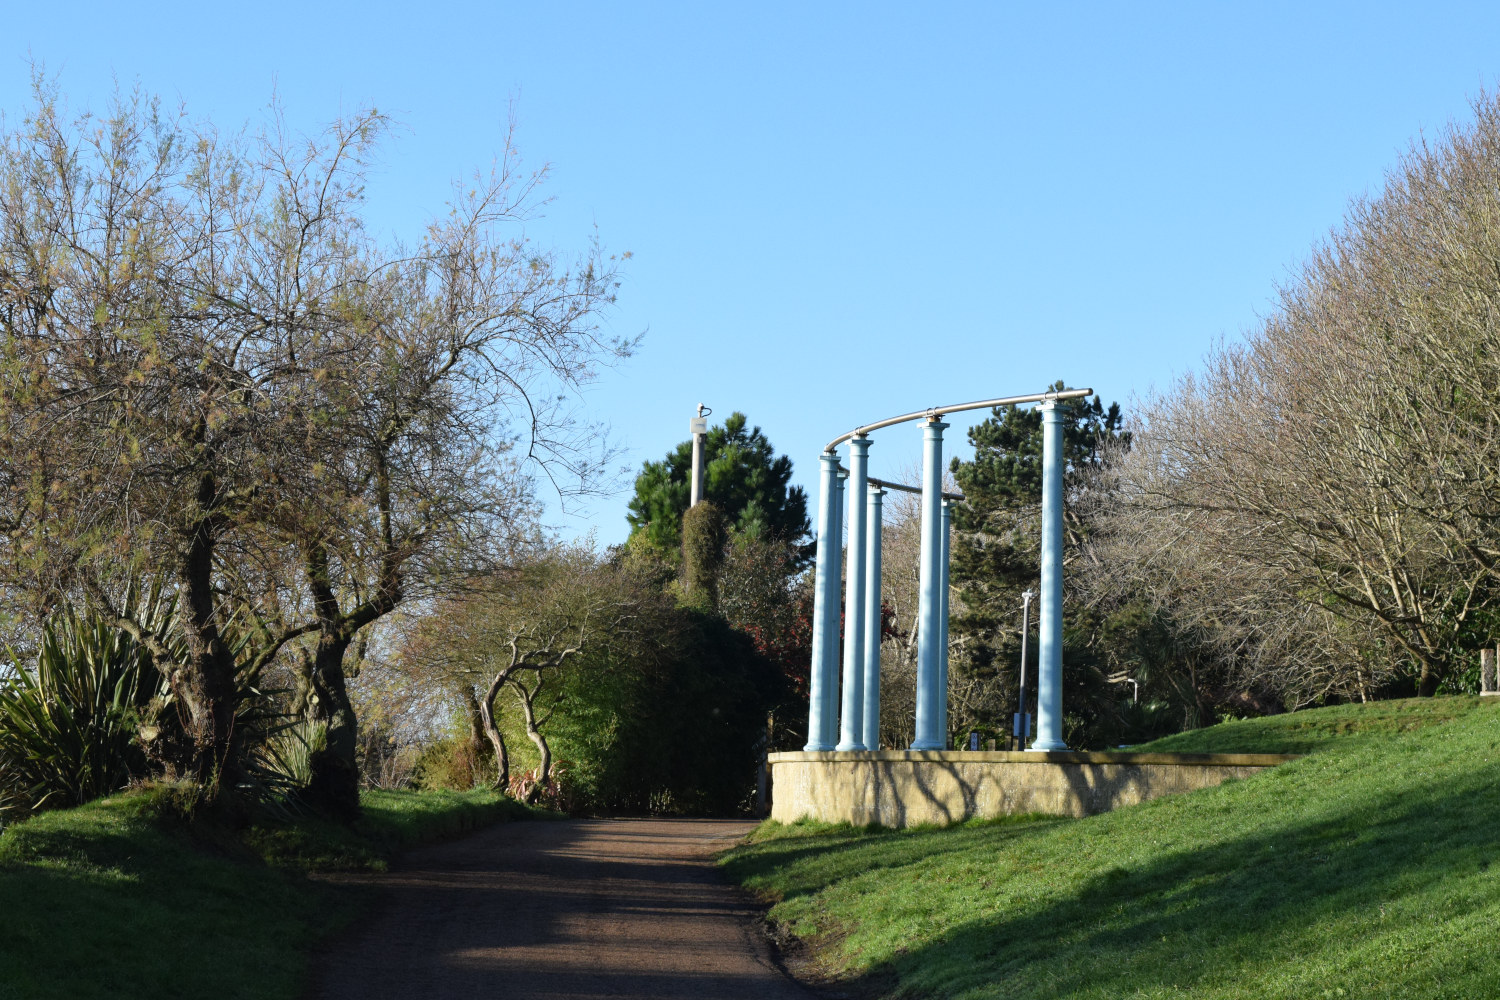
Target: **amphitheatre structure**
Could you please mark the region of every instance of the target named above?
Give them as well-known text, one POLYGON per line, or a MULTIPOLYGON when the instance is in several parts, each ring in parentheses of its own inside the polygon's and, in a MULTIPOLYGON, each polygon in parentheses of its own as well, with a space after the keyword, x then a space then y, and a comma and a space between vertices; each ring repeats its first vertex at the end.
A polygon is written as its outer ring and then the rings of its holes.
POLYGON ((769 754, 773 818, 786 823, 800 819, 900 826, 1031 812, 1083 815, 1245 776, 1289 758, 1264 754, 1142 754, 1069 751, 1063 737, 1062 644, 1064 459, 1062 403, 1094 394, 1087 388, 1028 394, 929 408, 859 426, 829 442, 821 456, 807 744, 802 751, 769 754), (952 751, 948 744, 948 618, 951 509, 964 497, 942 491, 944 414, 1032 403, 1042 412, 1043 440, 1039 626, 1036 737, 1025 751, 952 751), (879 747, 882 505, 886 489, 921 493, 917 672, 914 739, 909 749, 879 747), (919 420, 924 434, 921 489, 885 481, 868 475, 873 432, 919 420), (848 445, 848 467, 840 464, 839 446, 848 445))

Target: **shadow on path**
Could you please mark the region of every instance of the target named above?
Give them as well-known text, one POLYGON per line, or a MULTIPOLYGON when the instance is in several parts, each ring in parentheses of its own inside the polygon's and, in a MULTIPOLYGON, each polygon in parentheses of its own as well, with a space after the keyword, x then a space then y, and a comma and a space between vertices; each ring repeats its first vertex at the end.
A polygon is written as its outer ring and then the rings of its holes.
POLYGON ((311 997, 321 1000, 356 1000, 504 997, 508 1000, 596 998, 805 998, 811 995, 775 968, 759 930, 754 909, 726 884, 711 858, 754 825, 736 821, 640 819, 501 824, 462 841, 412 853, 391 873, 347 878, 386 891, 386 904, 334 952, 319 958, 311 997))

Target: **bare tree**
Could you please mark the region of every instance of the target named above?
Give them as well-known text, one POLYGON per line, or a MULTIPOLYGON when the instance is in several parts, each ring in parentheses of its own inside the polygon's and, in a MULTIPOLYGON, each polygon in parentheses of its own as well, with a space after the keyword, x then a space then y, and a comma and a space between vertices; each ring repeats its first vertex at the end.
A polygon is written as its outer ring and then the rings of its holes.
POLYGON ((556 547, 468 594, 445 601, 422 623, 420 647, 408 655, 429 670, 474 689, 482 730, 496 753, 495 787, 503 789, 510 783, 509 752, 499 720, 501 695, 508 690, 521 711, 524 730, 537 749, 540 761, 534 793, 551 778, 552 756, 544 730, 552 706, 543 704, 542 693, 554 685, 562 671, 577 663, 585 654, 608 648, 620 651, 669 640, 662 623, 670 599, 629 572, 604 563, 588 545, 556 547))
POLYGON ((1495 603, 1500 536, 1500 425, 1493 403, 1500 381, 1500 336, 1493 321, 1500 303, 1500 236, 1492 222, 1500 208, 1500 102, 1481 94, 1470 123, 1450 126, 1435 142, 1415 145, 1389 175, 1381 196, 1353 203, 1344 223, 1315 251, 1280 297, 1279 308, 1242 344, 1220 346, 1203 369, 1145 407, 1138 450, 1122 464, 1128 507, 1117 534, 1136 555, 1120 563, 1144 569, 1158 590, 1214 634, 1243 667, 1275 677, 1295 700, 1365 696, 1394 674, 1410 673, 1421 694, 1431 694, 1488 636, 1482 631, 1495 603))
POLYGON ((227 138, 136 93, 117 97, 106 116, 68 118, 54 89, 39 79, 36 105, 22 126, 4 135, 0 161, 0 518, 6 583, 41 605, 79 589, 107 605, 113 576, 161 566, 178 580, 185 656, 118 607, 118 618, 164 662, 194 746, 182 768, 210 788, 233 759, 238 671, 256 672, 290 643, 310 636, 310 706, 328 726, 330 752, 320 769, 331 803, 354 806, 354 719, 344 689, 343 658, 360 631, 406 601, 493 564, 494 538, 505 538, 528 511, 525 463, 585 489, 600 466, 594 435, 560 399, 630 345, 601 337, 592 319, 614 292, 613 264, 594 249, 573 269, 505 231, 526 217, 544 172, 521 173, 509 144, 495 171, 467 186, 415 247, 381 247, 362 229, 362 174, 389 122, 372 109, 335 122, 321 137, 292 136, 277 114, 261 134, 227 138))

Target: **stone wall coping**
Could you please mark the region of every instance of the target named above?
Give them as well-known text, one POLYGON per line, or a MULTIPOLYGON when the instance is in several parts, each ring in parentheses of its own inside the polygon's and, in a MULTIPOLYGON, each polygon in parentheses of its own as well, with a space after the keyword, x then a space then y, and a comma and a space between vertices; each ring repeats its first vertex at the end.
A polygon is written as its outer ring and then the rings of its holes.
POLYGON ((1300 759, 1300 754, 1239 753, 1133 753, 1125 751, 1098 752, 1086 751, 801 751, 770 753, 768 763, 827 762, 879 762, 922 761, 955 764, 988 763, 1043 764, 1189 765, 1198 766, 1270 767, 1300 759))

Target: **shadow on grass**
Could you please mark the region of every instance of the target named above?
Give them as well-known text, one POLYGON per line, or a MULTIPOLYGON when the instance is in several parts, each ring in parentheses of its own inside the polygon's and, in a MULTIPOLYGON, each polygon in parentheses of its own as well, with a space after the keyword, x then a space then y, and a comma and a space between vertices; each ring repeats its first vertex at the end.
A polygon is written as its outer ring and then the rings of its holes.
MULTIPOLYGON (((873 967, 848 985, 860 994, 882 994, 899 981, 900 995, 1045 998, 1139 996, 1222 991, 1225 996, 1323 996, 1306 990, 1349 987, 1349 996, 1500 996, 1500 970, 1493 927, 1500 904, 1500 827, 1496 826, 1500 765, 1476 762, 1468 768, 1444 768, 1440 784, 1414 773, 1377 794, 1325 798, 1320 813, 1268 815, 1266 829, 1176 851, 1160 844, 1143 866, 1105 865, 1072 891, 1023 913, 1009 912, 970 921, 873 967)), ((758 875, 804 861, 806 880, 784 883, 787 898, 810 893, 873 868, 852 836, 729 862, 730 873, 753 885, 758 875)), ((961 829, 920 837, 878 853, 888 867, 1040 834, 1035 826, 1007 831, 961 829)), ((1137 845, 1150 845, 1137 822, 1128 833, 1137 845)), ((1159 835, 1172 838, 1172 823, 1163 822, 1159 835)))
POLYGON ((298 993, 305 963, 292 957, 325 920, 353 913, 354 894, 296 884, 291 877, 260 865, 227 860, 174 833, 154 828, 139 816, 48 827, 41 818, 12 849, 0 867, 0 999, 193 998, 211 995, 228 998, 292 997, 298 993))
POLYGON ((754 889, 764 885, 771 874, 798 866, 801 861, 817 861, 816 866, 809 866, 804 877, 779 886, 778 898, 787 900, 818 891, 829 884, 881 868, 897 868, 929 858, 934 848, 929 837, 936 833, 943 837, 944 850, 959 851, 972 844, 993 847, 1074 821, 1068 818, 1032 814, 981 821, 972 820, 951 826, 919 826, 895 830, 872 824, 866 827, 834 826, 819 828, 804 837, 796 836, 768 841, 770 851, 739 851, 725 858, 720 864, 732 882, 754 889), (879 840, 885 849, 876 860, 852 848, 879 840))

